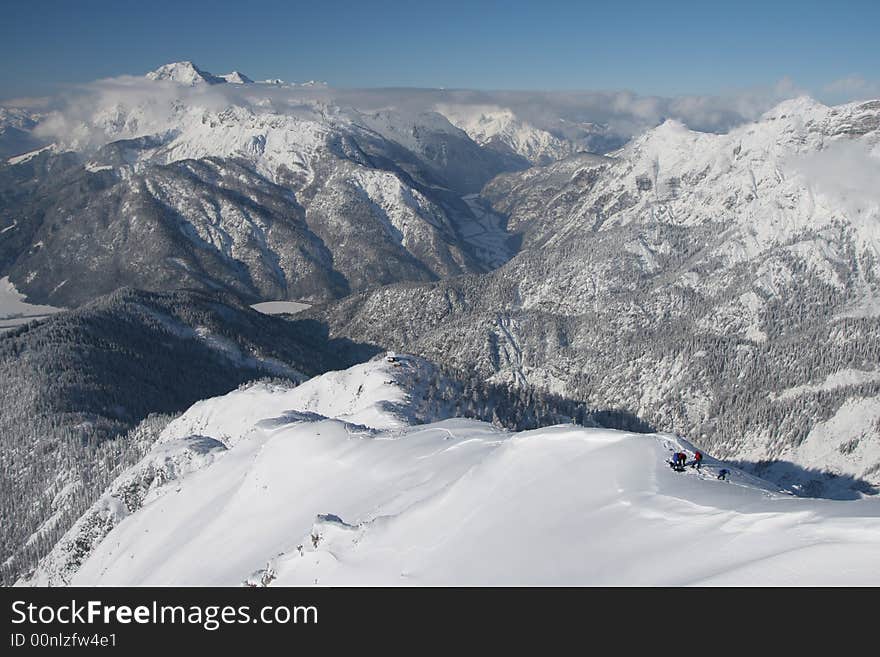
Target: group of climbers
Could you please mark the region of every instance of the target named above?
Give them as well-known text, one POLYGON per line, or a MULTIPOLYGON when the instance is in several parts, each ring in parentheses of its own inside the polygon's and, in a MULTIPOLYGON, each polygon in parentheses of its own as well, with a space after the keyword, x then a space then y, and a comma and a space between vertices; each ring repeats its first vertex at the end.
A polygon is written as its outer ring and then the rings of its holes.
MULTIPOLYGON (((703 454, 699 451, 694 451, 694 456, 692 461, 688 462, 686 453, 682 451, 673 454, 671 462, 669 462, 673 470, 680 472, 684 471, 686 466, 690 465, 693 468, 700 472, 703 459, 703 454)), ((719 476, 720 479, 724 479, 729 471, 725 470, 722 470, 725 476, 719 476)))

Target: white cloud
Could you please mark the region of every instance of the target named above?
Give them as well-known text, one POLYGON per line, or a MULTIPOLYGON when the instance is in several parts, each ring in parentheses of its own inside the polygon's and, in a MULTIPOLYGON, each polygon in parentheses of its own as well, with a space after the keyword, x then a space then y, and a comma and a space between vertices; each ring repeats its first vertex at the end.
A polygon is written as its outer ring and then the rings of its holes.
POLYGON ((851 219, 857 221, 860 217, 866 221, 875 221, 880 205, 880 189, 876 183, 880 178, 880 144, 876 144, 873 149, 863 141, 853 140, 838 142, 823 150, 804 154, 793 158, 787 164, 789 169, 804 177, 816 193, 823 195, 833 200, 835 207, 844 208, 851 219))
POLYGON ((880 81, 869 81, 858 75, 854 74, 834 81, 826 85, 822 89, 822 97, 827 98, 829 102, 835 103, 880 98, 880 81))

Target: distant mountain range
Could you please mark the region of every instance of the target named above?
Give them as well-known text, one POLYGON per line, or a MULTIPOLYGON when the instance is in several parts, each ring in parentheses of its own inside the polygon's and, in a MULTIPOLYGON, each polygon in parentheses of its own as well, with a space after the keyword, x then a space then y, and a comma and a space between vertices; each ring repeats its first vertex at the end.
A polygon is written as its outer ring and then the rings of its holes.
MULTIPOLYGON (((76 305, 125 285, 157 290, 184 287, 226 290, 248 301, 291 299, 318 301, 336 298, 365 287, 400 281, 427 281, 461 273, 485 271, 506 261, 515 252, 501 218, 464 196, 476 194, 496 173, 529 165, 523 158, 481 147, 437 112, 407 115, 392 111, 368 113, 317 104, 279 112, 249 104, 215 107, 211 98, 195 95, 185 104, 178 98, 149 97, 131 105, 113 100, 88 112, 86 133, 102 135, 98 142, 81 140, 82 131, 74 130, 68 141, 9 159, 0 168, 0 271, 32 300, 63 306, 76 305)), ((227 84, 225 80, 185 63, 165 66, 147 76, 152 81, 172 81, 182 86, 227 84)))

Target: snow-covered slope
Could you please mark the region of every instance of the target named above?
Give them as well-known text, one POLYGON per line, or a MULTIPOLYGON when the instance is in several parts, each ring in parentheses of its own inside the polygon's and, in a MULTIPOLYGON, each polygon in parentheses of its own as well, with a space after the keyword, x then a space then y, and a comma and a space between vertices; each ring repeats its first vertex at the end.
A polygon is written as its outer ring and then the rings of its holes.
POLYGON ((695 449, 689 442, 668 434, 638 434, 561 425, 514 435, 478 421, 448 418, 448 409, 424 407, 425 385, 433 373, 429 363, 403 355, 393 363, 382 359, 319 377, 293 389, 260 385, 196 404, 165 430, 150 455, 119 479, 42 564, 28 584, 293 585, 605 584, 878 585, 877 554, 880 547, 880 505, 875 498, 836 503, 792 497, 734 468, 728 481, 716 479, 722 463, 709 458, 701 471, 672 472, 666 462, 672 451, 695 449))
MULTIPOLYGON (((725 242, 710 254, 724 259, 728 266, 754 258, 774 246, 794 241, 801 251, 806 247, 816 251, 810 268, 828 269, 821 261, 837 258, 808 242, 806 238, 831 241, 821 233, 842 224, 853 230, 858 251, 867 247, 876 257, 880 236, 880 195, 874 182, 880 175, 880 102, 856 103, 831 108, 804 96, 781 104, 757 121, 722 135, 693 132, 676 121, 668 121, 625 147, 614 170, 614 183, 601 191, 618 198, 626 190, 638 190, 625 209, 610 218, 610 225, 631 222, 659 221, 678 226, 697 226, 722 221, 732 229, 725 242)), ((566 239, 564 232, 555 239, 566 239)))
POLYGON ((260 382, 234 391, 226 395, 197 402, 164 430, 150 453, 140 462, 122 474, 89 510, 65 535, 37 571, 33 582, 53 584, 67 583, 82 561, 113 527, 148 501, 169 491, 165 484, 214 460, 219 454, 271 426, 335 418, 357 433, 384 431, 395 432, 414 424, 452 415, 446 403, 428 395, 428 386, 442 387, 445 381, 430 364, 420 358, 391 357, 382 358, 341 371, 331 371, 294 387, 290 384, 260 382))

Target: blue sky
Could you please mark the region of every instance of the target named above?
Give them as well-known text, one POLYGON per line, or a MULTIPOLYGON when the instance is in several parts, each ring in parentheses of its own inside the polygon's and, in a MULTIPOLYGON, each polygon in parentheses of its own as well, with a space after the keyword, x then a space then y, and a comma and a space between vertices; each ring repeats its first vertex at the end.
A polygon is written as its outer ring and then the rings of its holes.
POLYGON ((326 2, 215 0, 211 2, 152 0, 30 0, 6 4, 0 30, 0 97, 46 94, 67 85, 128 73, 140 75, 166 62, 187 59, 216 74, 237 69, 256 79, 276 77, 291 81, 324 80, 336 87, 424 87, 563 90, 624 89, 655 95, 717 94, 774 83, 786 77, 810 91, 852 75, 875 82, 880 78, 880 0, 693 2, 689 1, 533 2, 392 2, 388 1, 326 2))

